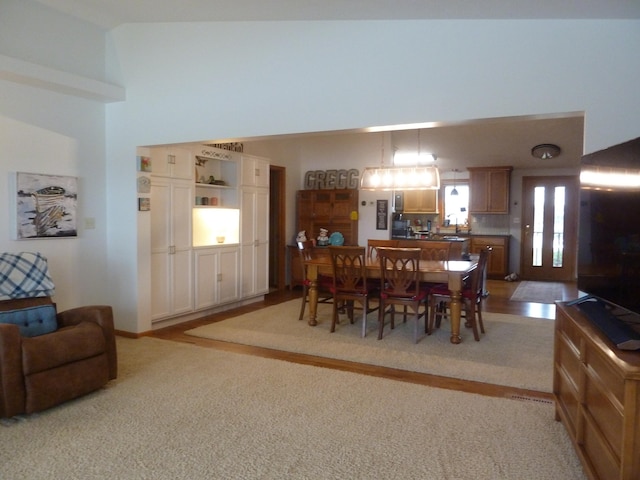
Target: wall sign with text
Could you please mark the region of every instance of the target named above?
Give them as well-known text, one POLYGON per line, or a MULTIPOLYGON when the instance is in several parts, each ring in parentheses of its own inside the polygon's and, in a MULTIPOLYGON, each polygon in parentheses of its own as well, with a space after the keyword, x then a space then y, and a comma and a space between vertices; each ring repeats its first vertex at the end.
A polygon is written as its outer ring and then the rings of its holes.
POLYGON ((319 189, 357 189, 359 184, 359 171, 356 169, 343 169, 337 170, 321 170, 307 171, 305 174, 304 185, 304 189, 314 190, 319 189))

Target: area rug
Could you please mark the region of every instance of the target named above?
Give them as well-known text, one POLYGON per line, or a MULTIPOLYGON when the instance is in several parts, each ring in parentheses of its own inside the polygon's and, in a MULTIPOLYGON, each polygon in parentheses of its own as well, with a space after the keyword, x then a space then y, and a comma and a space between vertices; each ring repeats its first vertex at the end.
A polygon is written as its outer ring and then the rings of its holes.
POLYGON ((560 301, 564 300, 563 295, 564 287, 562 283, 554 282, 521 281, 509 300, 514 301, 552 304, 556 301, 560 301))
POLYGON ((300 300, 294 300, 186 331, 189 335, 292 352, 308 354, 449 377, 547 392, 552 392, 552 370, 554 321, 503 314, 483 313, 486 332, 478 343, 474 341, 471 330, 461 326, 463 341, 460 345, 450 344, 450 325, 446 321, 431 336, 425 336, 416 344, 413 339, 414 322, 411 318, 406 323, 396 320, 396 328, 392 331, 386 325, 383 340, 377 340, 377 312, 370 314, 367 321, 368 331, 366 338, 361 338, 361 320, 351 325, 344 315, 334 334, 329 332, 332 305, 318 304, 318 325, 313 327, 298 319, 300 300))
POLYGON ((105 388, 77 400, 0 427, 0 451, 2 479, 55 480, 151 479, 155 480, 268 479, 404 479, 479 480, 534 478, 538 480, 585 480, 580 464, 563 425, 555 420, 551 404, 487 397, 207 348, 151 338, 131 339, 118 338, 119 377, 105 388))

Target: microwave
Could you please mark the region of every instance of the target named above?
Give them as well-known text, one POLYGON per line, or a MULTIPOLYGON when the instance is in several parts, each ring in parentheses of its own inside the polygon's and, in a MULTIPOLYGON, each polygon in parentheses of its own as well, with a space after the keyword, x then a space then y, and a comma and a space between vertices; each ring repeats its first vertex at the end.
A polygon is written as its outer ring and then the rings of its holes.
POLYGON ((403 212, 404 208, 404 196, 403 192, 394 192, 394 212, 398 213, 403 212))

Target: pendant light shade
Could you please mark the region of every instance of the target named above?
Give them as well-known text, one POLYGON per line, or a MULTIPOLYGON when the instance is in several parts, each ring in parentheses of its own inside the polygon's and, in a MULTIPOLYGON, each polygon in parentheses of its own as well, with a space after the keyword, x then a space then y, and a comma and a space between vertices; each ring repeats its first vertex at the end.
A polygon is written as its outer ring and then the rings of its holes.
POLYGON ((459 193, 456 187, 456 175, 457 169, 454 169, 453 172, 453 188, 450 193, 451 196, 458 196, 459 194, 459 193))
POLYGON ((366 167, 362 173, 361 178, 361 189, 374 191, 397 190, 440 189, 440 181, 439 172, 437 168, 433 166, 422 166, 388 167, 382 166, 380 167, 366 167))
POLYGON ((384 137, 381 146, 381 165, 377 167, 367 167, 362 171, 360 190, 378 191, 440 189, 440 179, 438 169, 433 164, 420 164, 426 160, 431 163, 437 158, 434 154, 421 154, 420 135, 418 130, 418 149, 417 154, 406 154, 402 160, 398 154, 394 154, 394 166, 384 166, 384 137))

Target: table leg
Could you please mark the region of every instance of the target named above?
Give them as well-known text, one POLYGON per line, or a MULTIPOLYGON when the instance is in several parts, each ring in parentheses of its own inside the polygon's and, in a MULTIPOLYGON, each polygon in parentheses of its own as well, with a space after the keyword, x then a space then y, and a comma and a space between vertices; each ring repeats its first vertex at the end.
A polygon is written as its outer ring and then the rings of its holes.
POLYGON ((459 344, 462 340, 460 334, 461 310, 462 303, 461 300, 461 291, 450 291, 451 299, 450 305, 451 317, 451 333, 450 342, 454 344, 459 344))
POLYGON ((451 317, 451 333, 450 342, 454 344, 460 344, 462 340, 460 334, 460 328, 462 304, 462 297, 461 292, 463 284, 462 274, 452 272, 449 275, 449 279, 448 283, 451 299, 450 305, 451 317))
POLYGON ((318 301, 317 278, 318 274, 317 271, 317 267, 314 265, 308 265, 307 271, 308 279, 310 282, 308 294, 309 298, 309 314, 308 325, 313 326, 317 326, 317 305, 318 301))

